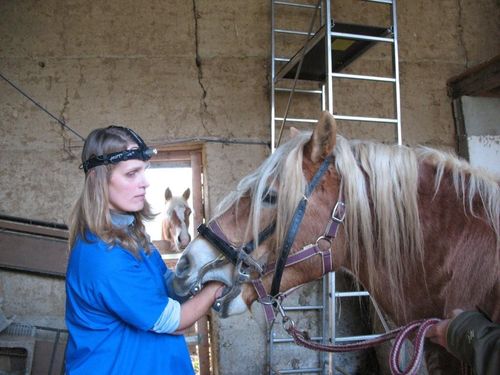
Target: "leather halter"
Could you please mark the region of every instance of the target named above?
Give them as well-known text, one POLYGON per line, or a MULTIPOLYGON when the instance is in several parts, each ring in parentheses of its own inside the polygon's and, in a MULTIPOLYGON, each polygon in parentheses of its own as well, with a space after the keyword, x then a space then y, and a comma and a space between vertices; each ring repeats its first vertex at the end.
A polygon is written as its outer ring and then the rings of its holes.
MULTIPOLYGON (((332 248, 333 242, 336 237, 339 227, 343 222, 345 218, 345 206, 342 195, 342 182, 340 185, 338 200, 333 209, 329 220, 322 235, 317 239, 315 243, 304 246, 302 249, 288 257, 283 267, 285 268, 296 264, 318 255, 321 255, 322 265, 322 274, 325 275, 333 270, 333 259, 332 248)), ((258 300, 263 306, 267 322, 270 323, 275 319, 275 309, 282 310, 281 302, 288 292, 284 294, 279 293, 267 295, 261 278, 251 281, 258 296, 258 300)), ((269 274, 278 266, 272 263, 267 265, 262 276, 269 274)), ((279 311, 282 315, 284 311, 279 311)))
MULTIPOLYGON (((226 287, 223 292, 223 295, 216 300, 212 307, 216 311, 220 313, 223 317, 227 316, 228 303, 238 295, 241 290, 240 285, 251 280, 251 273, 257 273, 260 277, 263 272, 262 266, 250 256, 255 248, 255 242, 252 240, 241 246, 236 246, 229 241, 216 221, 214 220, 207 225, 201 224, 197 229, 199 233, 203 237, 222 253, 221 255, 205 265, 199 270, 197 280, 190 291, 193 295, 197 293, 201 290, 203 277, 207 272, 230 262, 235 266, 235 270, 231 287, 226 287)), ((264 241, 275 231, 275 221, 258 234, 258 239, 259 243, 264 241)))
MULTIPOLYGON (((305 213, 308 200, 333 160, 333 156, 329 155, 324 160, 307 186, 304 194, 296 209, 286 234, 284 243, 277 262, 262 267, 257 261, 252 258, 251 254, 255 248, 254 239, 241 246, 236 246, 229 241, 216 221, 212 221, 207 225, 201 224, 198 228, 198 233, 222 253, 221 256, 206 265, 199 271, 198 280, 194 287, 193 293, 197 293, 201 287, 202 276, 209 270, 230 262, 237 268, 230 290, 216 301, 213 308, 224 316, 227 312, 227 303, 239 293, 241 283, 252 282, 258 296, 258 300, 262 303, 266 311, 267 320, 274 318, 274 312, 270 304, 277 306, 275 302, 279 295, 280 284, 285 267, 298 263, 318 254, 322 256, 323 266, 323 274, 332 271, 332 257, 331 250, 332 240, 336 235, 339 225, 343 222, 345 214, 345 206, 342 200, 342 188, 340 186, 339 199, 334 208, 331 217, 323 235, 318 238, 315 244, 308 245, 298 252, 289 257, 290 251, 305 213), (262 276, 270 274, 274 268, 274 273, 270 295, 266 293, 261 280, 262 276), (328 249, 322 250, 320 244, 323 240, 329 244, 328 249), (251 272, 257 273, 258 277, 252 279, 251 272)), ((264 242, 275 230, 276 223, 274 222, 258 234, 258 243, 264 242)))
POLYGON ((276 297, 279 293, 279 291, 281 280, 289 253, 294 242, 306 209, 307 203, 310 196, 328 168, 333 159, 332 155, 329 155, 322 163, 320 167, 313 177, 311 181, 306 188, 304 195, 298 205, 293 216, 284 241, 280 256, 276 265, 271 288, 271 296, 276 297))
MULTIPOLYGON (((259 264, 253 260, 250 255, 255 248, 255 242, 252 240, 242 246, 238 247, 230 243, 229 241, 216 221, 211 221, 208 225, 202 224, 198 226, 197 231, 201 235, 208 241, 217 248, 220 252, 224 254, 227 259, 236 266, 241 259, 241 262, 248 267, 255 267, 260 274, 262 270, 259 264)), ((274 232, 276 223, 274 222, 258 234, 258 243, 262 242, 265 240, 274 232)))

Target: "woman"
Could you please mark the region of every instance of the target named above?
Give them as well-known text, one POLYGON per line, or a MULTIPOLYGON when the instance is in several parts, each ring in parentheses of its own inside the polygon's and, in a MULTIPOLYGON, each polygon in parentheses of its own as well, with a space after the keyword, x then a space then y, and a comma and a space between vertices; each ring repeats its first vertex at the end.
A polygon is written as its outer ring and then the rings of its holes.
POLYGON ((148 183, 145 177, 148 161, 154 153, 134 131, 123 127, 112 126, 94 130, 86 139, 82 153, 82 167, 85 173, 84 187, 70 217, 70 235, 69 242, 71 251, 66 278, 66 321, 69 332, 69 338, 66 354, 66 374, 193 374, 193 369, 184 337, 180 333, 204 315, 221 292, 222 284, 214 282, 207 284, 199 294, 181 304, 182 299, 174 295, 170 286, 173 274, 164 264, 157 250, 152 246, 146 233, 143 222, 153 216, 145 199, 145 194, 148 183))

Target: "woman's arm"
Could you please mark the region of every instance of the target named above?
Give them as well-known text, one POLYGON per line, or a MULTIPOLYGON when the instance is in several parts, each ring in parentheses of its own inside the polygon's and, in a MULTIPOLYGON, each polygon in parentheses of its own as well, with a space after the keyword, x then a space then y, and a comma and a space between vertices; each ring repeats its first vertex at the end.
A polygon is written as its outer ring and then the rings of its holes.
POLYGON ((176 332, 179 333, 183 331, 191 326, 204 315, 206 314, 215 301, 222 293, 224 286, 222 283, 213 281, 205 285, 201 291, 192 298, 185 302, 181 306, 181 313, 180 322, 176 332))

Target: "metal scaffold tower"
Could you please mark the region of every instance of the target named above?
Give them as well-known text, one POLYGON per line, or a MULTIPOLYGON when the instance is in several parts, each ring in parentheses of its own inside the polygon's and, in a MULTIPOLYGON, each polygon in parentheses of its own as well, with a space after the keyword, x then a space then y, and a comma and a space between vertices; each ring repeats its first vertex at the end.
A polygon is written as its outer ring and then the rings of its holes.
MULTIPOLYGON (((273 151, 283 141, 287 127, 292 126, 304 130, 312 130, 321 110, 327 110, 334 115, 342 131, 346 131, 358 138, 365 136, 372 138, 378 137, 387 142, 402 144, 396 0, 271 0, 271 55, 271 143, 273 151)), ((367 334, 340 336, 337 331, 337 307, 339 299, 371 298, 367 292, 356 290, 337 290, 335 273, 331 273, 315 286, 320 299, 307 305, 290 303, 284 310, 315 315, 318 321, 318 331, 313 339, 323 343, 339 343, 357 341, 372 338, 377 335, 367 334)), ((300 374, 305 373, 342 374, 335 370, 335 356, 320 353, 315 358, 316 363, 290 364, 278 359, 279 349, 288 344, 288 351, 294 352, 293 341, 277 327, 271 327, 269 334, 269 374, 300 374)), ((375 310, 386 327, 377 306, 372 302, 375 310)))
MULTIPOLYGON (((397 31, 396 0, 350 0, 342 3, 369 3, 389 8, 388 16, 381 20, 391 23, 387 25, 364 25, 348 22, 341 22, 335 18, 334 0, 310 0, 310 4, 287 1, 271 0, 272 21, 271 102, 271 136, 273 148, 277 146, 281 127, 299 124, 314 124, 317 119, 293 115, 291 103, 293 97, 294 106, 303 101, 305 95, 314 97, 320 108, 332 112, 337 120, 344 122, 383 124, 391 125, 395 130, 395 142, 402 144, 397 31), (381 103, 384 108, 392 106, 392 113, 388 116, 377 114, 365 115, 362 108, 357 108, 355 113, 339 112, 353 110, 346 106, 340 92, 335 96, 334 89, 340 86, 346 86, 345 81, 371 83, 377 87, 359 86, 361 90, 374 90, 375 103, 381 103), (378 69, 378 74, 356 73, 356 69, 377 71, 362 61, 367 52, 381 44, 389 46, 390 51, 384 50, 377 51, 378 55, 372 56, 370 62, 378 69), (389 86, 391 93, 390 101, 377 95, 380 85, 389 86), (296 10, 306 15, 302 19, 303 30, 299 30, 293 24, 300 24, 301 19, 296 10)), ((369 18, 376 9, 359 7, 364 14, 362 18, 369 18)), ((356 94, 353 84, 349 93, 351 97, 356 94)), ((381 89, 380 95, 386 94, 389 90, 381 89)))

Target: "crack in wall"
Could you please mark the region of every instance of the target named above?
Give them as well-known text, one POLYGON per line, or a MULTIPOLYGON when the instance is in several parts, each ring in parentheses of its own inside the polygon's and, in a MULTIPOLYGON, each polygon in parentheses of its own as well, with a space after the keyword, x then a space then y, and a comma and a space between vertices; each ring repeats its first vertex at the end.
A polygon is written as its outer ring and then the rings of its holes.
POLYGON ((198 73, 197 75, 198 83, 201 89, 202 93, 200 101, 200 117, 202 125, 206 132, 210 135, 210 133, 207 127, 207 122, 208 106, 206 101, 207 91, 203 83, 203 71, 201 59, 199 52, 199 34, 198 19, 200 18, 197 7, 196 0, 192 0, 193 8, 194 27, 195 45, 195 62, 197 69, 198 73))
MULTIPOLYGON (((60 135, 62 139, 62 149, 67 156, 68 157, 61 159, 65 161, 68 160, 78 159, 78 157, 71 149, 71 136, 68 132, 66 128, 60 123, 60 135)), ((60 10, 62 17, 61 28, 58 34, 61 41, 63 55, 67 56, 67 31, 68 7, 64 6, 58 9, 60 10)), ((59 118, 65 125, 66 123, 65 113, 68 111, 67 110, 70 103, 69 100, 68 88, 66 88, 64 100, 60 113, 59 118)))
MULTIPOLYGON (((64 123, 66 123, 65 118, 65 113, 67 110, 69 104, 68 89, 66 87, 64 100, 62 108, 60 112, 60 117, 64 123)), ((61 125, 61 129, 64 130, 64 129, 61 125)))
MULTIPOLYGON (((60 125, 60 134, 62 138, 63 144, 62 148, 65 153, 70 157, 62 160, 70 160, 78 157, 72 152, 71 147, 71 138, 64 126, 60 125)), ((62 109, 61 109, 59 118, 65 125, 66 123, 65 114, 67 110, 69 105, 69 101, 68 88, 66 88, 66 91, 62 109)))
POLYGON ((458 10, 458 21, 457 25, 459 41, 465 61, 464 62, 465 68, 468 68, 469 63, 469 59, 465 43, 464 34, 464 28, 462 24, 462 19, 463 11, 462 2, 461 0, 457 0, 458 10))

